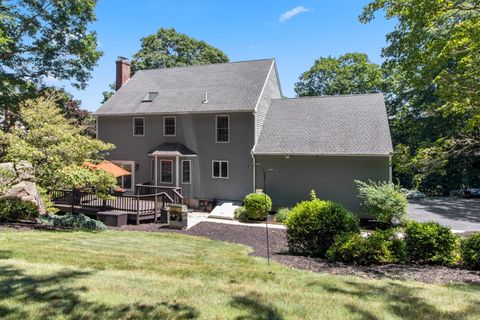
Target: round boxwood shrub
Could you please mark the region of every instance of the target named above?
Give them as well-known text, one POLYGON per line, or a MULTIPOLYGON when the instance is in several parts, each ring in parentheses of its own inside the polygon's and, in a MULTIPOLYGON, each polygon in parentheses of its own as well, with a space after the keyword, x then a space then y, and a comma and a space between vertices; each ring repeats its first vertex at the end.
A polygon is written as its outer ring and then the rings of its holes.
POLYGON ((256 220, 261 220, 266 218, 272 207, 272 202, 269 196, 263 193, 251 193, 245 197, 244 202, 244 206, 248 214, 249 219, 256 220))
POLYGON ((234 214, 235 218, 241 222, 245 222, 249 219, 247 211, 245 208, 246 207, 240 207, 236 209, 235 208, 234 214))
POLYGON ((327 252, 327 258, 332 261, 337 261, 364 265, 379 264, 400 263, 404 262, 406 253, 405 248, 405 242, 400 239, 395 229, 389 229, 387 230, 376 230, 368 237, 362 237, 359 233, 345 235, 337 237, 334 243, 327 252))
POLYGON ((461 240, 460 249, 461 257, 463 262, 466 267, 477 270, 480 270, 480 233, 475 233, 461 240))
POLYGON ((15 197, 6 197, 1 199, 0 200, 0 221, 17 220, 31 220, 37 217, 39 215, 37 206, 33 203, 29 201, 23 201, 22 199, 15 197))
POLYGON ((275 215, 275 218, 277 222, 284 223, 288 217, 288 214, 289 216, 291 210, 288 208, 280 208, 275 215))
POLYGON ((336 237, 345 234, 359 232, 359 222, 356 216, 339 204, 329 201, 323 201, 317 198, 313 195, 311 201, 305 201, 298 204, 292 209, 285 223, 287 227, 287 239, 289 248, 292 253, 299 254, 322 257, 333 243, 336 237))
POLYGON ((433 222, 421 223, 411 221, 407 223, 405 231, 405 239, 407 250, 407 257, 410 262, 422 264, 448 264, 453 262, 455 250, 457 246, 457 236, 454 235, 448 227, 441 226, 440 224, 433 222))

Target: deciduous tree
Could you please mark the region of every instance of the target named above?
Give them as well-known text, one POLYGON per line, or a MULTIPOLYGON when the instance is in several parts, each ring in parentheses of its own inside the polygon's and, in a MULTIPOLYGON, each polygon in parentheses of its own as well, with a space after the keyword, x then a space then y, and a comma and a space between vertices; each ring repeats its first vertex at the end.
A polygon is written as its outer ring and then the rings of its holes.
POLYGON ((17 1, 0 1, 0 84, 0 109, 6 112, 6 130, 12 123, 8 122, 10 112, 16 112, 24 93, 28 93, 32 87, 37 88, 44 84, 46 78, 71 81, 72 85, 78 88, 84 88, 92 70, 102 53, 97 50, 97 37, 95 32, 88 29, 88 25, 95 20, 94 8, 97 0, 70 0, 66 1, 48 0, 19 0, 17 1))
POLYGON ((64 117, 57 103, 61 98, 58 93, 48 93, 44 96, 27 100, 21 104, 19 112, 23 120, 23 125, 14 126, 6 133, 0 131, 0 144, 4 161, 18 162, 24 160, 30 162, 33 166, 36 182, 43 188, 73 187, 94 186, 99 190, 100 194, 105 194, 108 188, 115 186, 117 180, 111 175, 106 175, 101 171, 93 171, 82 166, 85 160, 93 161, 100 160, 108 150, 112 149, 114 146, 92 138, 83 134, 83 128, 77 124, 74 125, 64 117))
POLYGON ((367 54, 361 53, 348 53, 337 58, 333 57, 322 57, 315 61, 314 65, 300 76, 300 81, 295 84, 295 92, 300 96, 313 96, 369 93, 380 92, 382 84, 382 73, 379 65, 370 62, 367 54))
POLYGON ((389 75, 389 107, 392 131, 397 148, 396 167, 398 172, 414 178, 417 184, 421 181, 444 175, 440 182, 437 177, 433 182, 451 188, 478 182, 480 144, 480 0, 375 0, 365 7, 360 19, 365 23, 370 22, 378 11, 382 10, 388 19, 396 19, 397 24, 393 32, 387 35, 388 45, 383 49, 382 53, 386 60, 383 66, 389 75))
POLYGON ((210 45, 204 41, 193 38, 178 32, 172 28, 169 29, 161 28, 154 34, 141 39, 141 48, 137 53, 133 55, 132 64, 132 71, 148 69, 163 68, 203 64, 208 64, 228 62, 228 56, 220 50, 210 45))

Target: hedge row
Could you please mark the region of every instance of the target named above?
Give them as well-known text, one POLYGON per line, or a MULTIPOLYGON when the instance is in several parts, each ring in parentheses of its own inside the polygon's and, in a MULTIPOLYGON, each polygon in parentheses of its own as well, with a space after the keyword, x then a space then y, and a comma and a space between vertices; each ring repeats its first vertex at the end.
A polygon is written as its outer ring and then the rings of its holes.
POLYGON ((286 220, 288 246, 292 253, 310 256, 323 257, 329 260, 363 265, 401 263, 448 265, 460 263, 469 268, 480 269, 480 234, 474 234, 461 240, 448 228, 433 222, 421 223, 411 221, 407 222, 404 229, 396 228, 390 228, 386 230, 377 230, 367 236, 360 233, 357 217, 339 204, 328 201, 322 201, 314 195, 310 201, 303 201, 291 209, 286 220))

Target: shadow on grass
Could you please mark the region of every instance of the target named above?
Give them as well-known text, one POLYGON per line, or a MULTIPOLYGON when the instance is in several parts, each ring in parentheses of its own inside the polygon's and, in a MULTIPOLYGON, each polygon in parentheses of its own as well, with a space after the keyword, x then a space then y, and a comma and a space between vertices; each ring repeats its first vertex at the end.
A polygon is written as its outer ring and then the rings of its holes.
MULTIPOLYGON (((345 281, 345 286, 327 286, 323 284, 311 283, 311 287, 319 285, 329 293, 349 297, 355 297, 359 299, 367 301, 369 300, 380 301, 386 306, 386 310, 397 317, 404 319, 418 320, 426 317, 437 320, 444 320, 465 319, 466 315, 480 314, 480 298, 468 301, 465 301, 466 307, 460 312, 457 310, 440 310, 437 306, 430 304, 422 298, 418 296, 418 292, 423 289, 420 287, 409 287, 402 284, 390 281, 386 286, 379 286, 363 282, 359 283, 351 281, 345 281)), ((381 319, 368 309, 359 307, 359 305, 347 304, 344 306, 352 313, 358 315, 359 319, 372 320, 381 319)), ((474 285, 455 285, 454 289, 464 288, 470 292, 475 292, 480 294, 480 286, 474 285)))
POLYGON ((0 282, 0 318, 13 319, 48 319, 58 317, 66 319, 163 319, 167 318, 182 319, 196 319, 200 313, 194 308, 183 304, 162 302, 154 305, 132 304, 125 304, 112 306, 85 300, 81 297, 81 293, 88 291, 86 287, 73 287, 69 285, 73 280, 91 275, 92 272, 84 271, 62 271, 53 275, 39 276, 26 275, 23 271, 12 266, 0 266, 0 274, 3 278, 0 282), (31 305, 38 304, 38 308, 34 310, 31 305), (14 300, 14 304, 5 299, 14 300))
POLYGON ((247 311, 249 313, 247 315, 241 316, 236 317, 235 319, 240 320, 261 320, 265 319, 270 320, 282 320, 283 318, 274 306, 260 303, 262 299, 256 294, 252 294, 248 297, 244 296, 233 296, 232 300, 229 304, 234 308, 239 309, 243 311, 247 311))

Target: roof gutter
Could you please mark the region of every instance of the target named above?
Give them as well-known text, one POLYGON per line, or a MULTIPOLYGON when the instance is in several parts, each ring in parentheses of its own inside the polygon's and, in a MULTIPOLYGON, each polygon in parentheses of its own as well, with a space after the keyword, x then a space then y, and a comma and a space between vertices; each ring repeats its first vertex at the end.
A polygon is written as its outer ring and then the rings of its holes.
POLYGON ((274 152, 257 152, 253 151, 252 154, 256 156, 315 156, 348 157, 353 157, 357 156, 366 157, 390 157, 391 153, 357 153, 359 154, 351 153, 296 153, 274 152))

